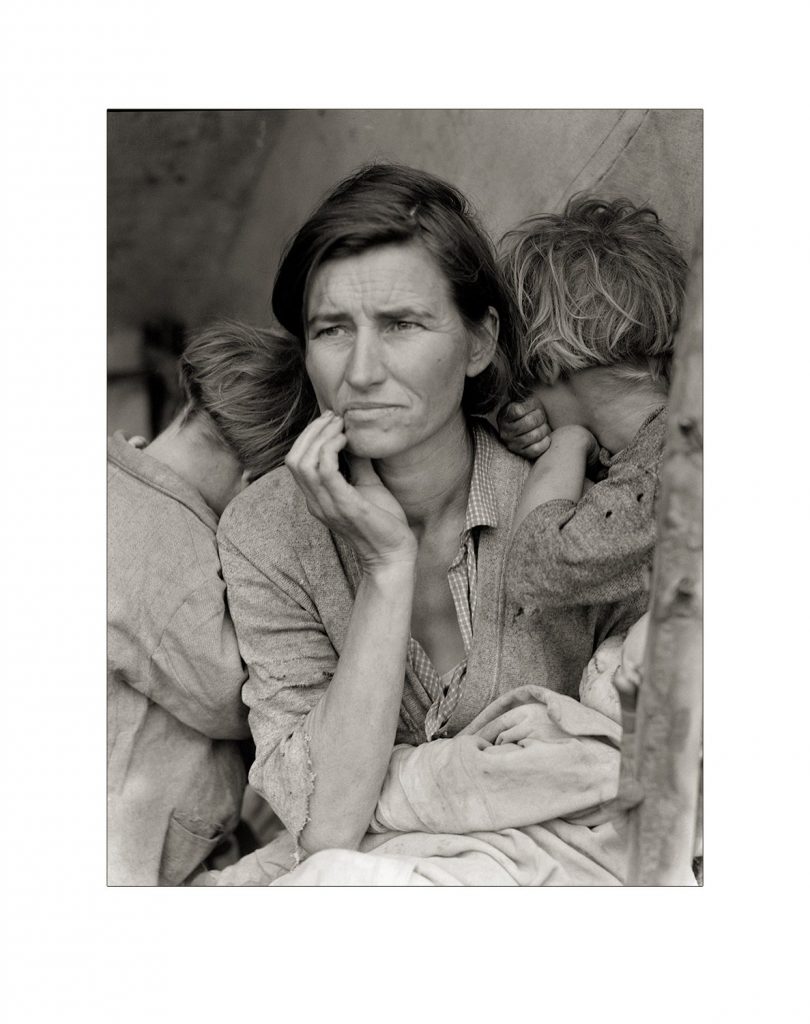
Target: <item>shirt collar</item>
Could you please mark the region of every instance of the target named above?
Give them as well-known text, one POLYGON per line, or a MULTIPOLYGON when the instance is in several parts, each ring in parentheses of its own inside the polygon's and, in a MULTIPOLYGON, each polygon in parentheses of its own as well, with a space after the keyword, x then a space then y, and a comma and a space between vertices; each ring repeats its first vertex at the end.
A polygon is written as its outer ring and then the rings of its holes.
POLYGON ((184 505, 209 528, 216 532, 219 517, 208 505, 198 491, 176 474, 167 466, 153 458, 145 451, 130 444, 122 431, 118 431, 108 439, 108 460, 129 475, 138 479, 144 484, 163 493, 184 505))
POLYGON ((486 526, 496 527, 498 523, 498 508, 494 486, 492 482, 490 469, 496 443, 484 423, 472 422, 472 436, 474 448, 473 467, 465 521, 465 531, 469 531, 475 527, 486 526))

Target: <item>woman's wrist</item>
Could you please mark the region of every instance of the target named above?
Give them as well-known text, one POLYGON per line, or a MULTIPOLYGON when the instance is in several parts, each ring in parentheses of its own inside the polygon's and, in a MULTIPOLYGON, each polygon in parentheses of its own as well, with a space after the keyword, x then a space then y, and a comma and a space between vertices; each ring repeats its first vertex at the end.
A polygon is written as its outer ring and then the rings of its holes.
POLYGON ((389 587, 396 589, 408 584, 412 586, 415 579, 416 557, 416 545, 413 550, 406 549, 401 552, 389 554, 384 558, 379 558, 364 561, 361 566, 363 577, 384 588, 389 587))

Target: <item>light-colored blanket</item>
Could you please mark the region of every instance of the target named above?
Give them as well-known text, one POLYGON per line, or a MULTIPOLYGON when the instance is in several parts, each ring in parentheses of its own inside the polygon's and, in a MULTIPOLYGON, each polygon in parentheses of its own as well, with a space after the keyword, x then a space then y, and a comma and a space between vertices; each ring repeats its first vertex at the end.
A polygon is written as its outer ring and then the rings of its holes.
POLYGON ((619 700, 612 681, 622 659, 622 640, 613 637, 601 646, 583 674, 579 702, 538 686, 526 685, 503 695, 454 738, 395 748, 370 829, 358 851, 332 850, 318 852, 290 871, 294 856, 293 841, 288 834, 201 884, 254 885, 621 885, 627 868, 626 812, 618 801, 621 732, 619 700))

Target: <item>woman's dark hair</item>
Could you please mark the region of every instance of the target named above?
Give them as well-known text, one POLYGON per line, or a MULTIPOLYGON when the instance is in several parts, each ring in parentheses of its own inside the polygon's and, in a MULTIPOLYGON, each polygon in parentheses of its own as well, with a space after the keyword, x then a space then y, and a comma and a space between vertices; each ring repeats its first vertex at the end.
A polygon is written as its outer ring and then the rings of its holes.
POLYGON ((494 408, 505 397, 512 364, 517 354, 515 302, 499 267, 492 242, 479 224, 466 198, 448 183, 423 171, 386 162, 366 166, 340 183, 299 230, 285 249, 274 283, 272 305, 277 320, 304 345, 305 341, 305 309, 309 285, 316 270, 328 261, 356 254, 383 245, 416 241, 425 246, 446 277, 459 314, 470 331, 478 330, 490 306, 497 311, 500 321, 499 337, 492 363, 476 377, 466 380, 462 405, 467 414, 483 414, 494 408))

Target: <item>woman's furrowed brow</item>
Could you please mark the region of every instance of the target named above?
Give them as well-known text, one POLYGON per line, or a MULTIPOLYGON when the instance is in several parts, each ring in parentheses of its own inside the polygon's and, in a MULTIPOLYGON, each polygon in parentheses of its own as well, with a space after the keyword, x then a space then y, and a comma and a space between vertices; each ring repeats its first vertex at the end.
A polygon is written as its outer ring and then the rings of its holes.
POLYGON ((306 320, 306 326, 309 330, 315 323, 322 323, 343 322, 352 318, 350 314, 336 309, 325 311, 316 311, 306 320))
POLYGON ((411 305, 396 305, 398 306, 384 307, 377 310, 377 317, 390 320, 433 319, 435 315, 434 311, 425 306, 411 305))
MULTIPOLYGON (((411 320, 415 319, 426 321, 436 319, 436 312, 425 306, 417 305, 396 305, 394 306, 377 308, 374 313, 376 319, 388 321, 395 320, 411 320)), ((316 324, 324 324, 343 323, 354 320, 351 313, 337 309, 330 309, 322 311, 316 310, 308 317, 306 323, 307 329, 311 329, 316 324)))

